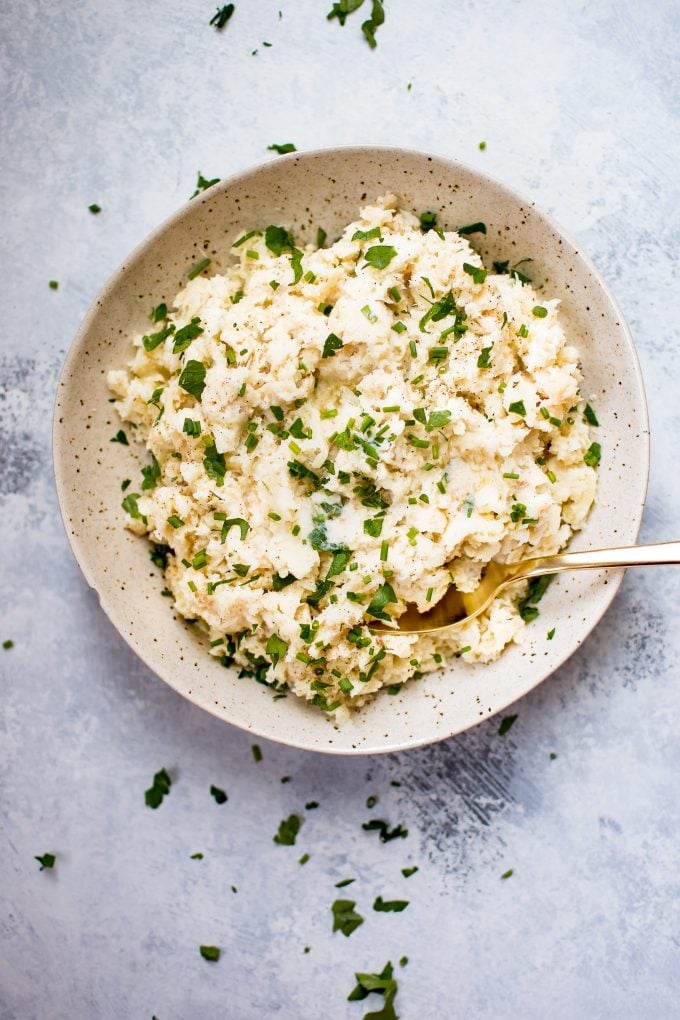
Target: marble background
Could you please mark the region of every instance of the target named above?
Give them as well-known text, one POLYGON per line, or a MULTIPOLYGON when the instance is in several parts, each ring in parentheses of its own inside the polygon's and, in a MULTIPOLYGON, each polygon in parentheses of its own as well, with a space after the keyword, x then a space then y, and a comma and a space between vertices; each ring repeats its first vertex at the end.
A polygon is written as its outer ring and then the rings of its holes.
POLYGON ((6 0, 0 5, 1 243, 0 425, 1 637, 16 644, 0 652, 2 828, 0 858, 0 1020, 75 1020, 96 1018, 351 1020, 383 1002, 347 1003, 355 970, 377 971, 391 958, 399 974, 398 1012, 402 1019, 667 1018, 679 1016, 678 681, 680 570, 630 571, 607 617, 568 664, 516 707, 518 721, 504 738, 496 720, 438 746, 384 758, 343 760, 262 744, 263 761, 254 762, 249 739, 182 701, 136 660, 105 619, 72 558, 59 517, 50 464, 50 418, 56 377, 66 349, 91 299, 132 246, 192 193, 197 171, 220 177, 267 158, 268 143, 293 141, 300 149, 338 143, 399 143, 448 154, 489 171, 544 205, 591 254, 622 304, 636 341, 651 404, 652 470, 642 540, 679 538, 677 440, 680 429, 677 371, 679 8, 673 1, 386 0, 386 20, 372 53, 360 33, 361 12, 341 27, 324 19, 329 1, 237 0, 235 15, 221 34, 209 26, 213 1, 6 0), (408 826, 409 836, 384 845, 361 829, 370 793, 381 798, 373 813, 408 826), (348 939, 331 933, 330 903, 340 894, 354 899, 367 922, 348 939), (173 773, 173 790, 157 812, 144 807, 143 792, 161 765, 173 773), (272 843, 280 819, 298 809, 306 818, 295 848, 272 843), (400 915, 372 912, 377 895, 411 900, 400 915), (223 948, 217 965, 200 959, 201 943, 223 948), (55 870, 40 872, 34 854, 57 853, 55 870), (219 807, 208 793, 211 782, 227 789, 229 801, 219 807), (333 883, 351 875, 358 880, 342 894, 333 883), (406 881, 399 869, 414 864, 421 870, 406 881))

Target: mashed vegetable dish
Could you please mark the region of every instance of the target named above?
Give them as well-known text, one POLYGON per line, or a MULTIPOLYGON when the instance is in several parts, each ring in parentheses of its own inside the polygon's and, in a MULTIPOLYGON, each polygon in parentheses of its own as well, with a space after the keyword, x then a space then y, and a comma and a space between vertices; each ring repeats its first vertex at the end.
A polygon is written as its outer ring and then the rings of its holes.
POLYGON ((521 642, 532 615, 525 585, 516 585, 479 618, 448 634, 420 637, 370 631, 371 622, 395 620, 409 602, 426 612, 454 585, 462 592, 474 590, 487 563, 558 552, 582 524, 595 497, 599 444, 591 441, 596 415, 580 396, 578 355, 559 323, 558 300, 539 297, 523 273, 499 262, 487 270, 467 238, 484 224, 452 231, 437 229, 434 215, 400 211, 393 195, 366 207, 333 245, 299 247, 285 228, 273 225, 241 233, 231 246, 236 262, 220 275, 204 276, 203 263, 170 305, 154 308, 149 332, 134 338, 134 356, 125 369, 109 372, 117 411, 152 455, 139 484, 128 489, 122 502, 130 529, 149 537, 178 613, 206 627, 214 656, 278 690, 286 688, 340 718, 386 684, 391 690, 457 656, 471 662, 490 662, 512 641, 521 642))

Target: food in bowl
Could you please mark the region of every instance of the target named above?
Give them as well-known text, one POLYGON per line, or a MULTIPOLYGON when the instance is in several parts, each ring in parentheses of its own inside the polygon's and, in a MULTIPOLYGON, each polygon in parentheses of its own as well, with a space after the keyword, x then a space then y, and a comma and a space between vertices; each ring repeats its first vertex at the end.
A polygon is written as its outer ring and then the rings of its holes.
POLYGON ((557 299, 540 299, 522 269, 497 262, 488 270, 467 239, 484 225, 438 230, 433 217, 400 210, 390 194, 365 208, 334 244, 300 247, 281 225, 243 231, 232 242, 236 263, 221 275, 203 276, 201 263, 170 306, 157 306, 149 332, 134 338, 134 359, 108 377, 118 413, 153 456, 139 488, 123 497, 129 528, 150 538, 178 612, 207 628, 212 654, 276 689, 286 688, 339 718, 387 684, 391 691, 458 655, 471 662, 491 662, 511 642, 521 642, 528 620, 535 615, 523 584, 499 597, 487 612, 453 632, 422 636, 370 631, 370 623, 395 621, 409 602, 423 612, 433 607, 453 583, 460 592, 475 590, 486 564, 558 552, 583 523, 595 498, 599 447, 590 434, 598 419, 581 397, 578 355, 560 325, 557 299))

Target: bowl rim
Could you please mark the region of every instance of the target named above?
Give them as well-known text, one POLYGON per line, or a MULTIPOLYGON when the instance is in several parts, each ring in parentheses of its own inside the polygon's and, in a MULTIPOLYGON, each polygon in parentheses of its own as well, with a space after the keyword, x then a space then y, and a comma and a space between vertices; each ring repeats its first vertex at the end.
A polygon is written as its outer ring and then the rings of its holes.
POLYGON ((190 208, 204 204, 218 191, 225 191, 269 166, 300 162, 316 157, 363 155, 383 156, 407 155, 448 165, 452 172, 460 171, 480 179, 497 189, 513 202, 532 210, 567 244, 584 264, 616 314, 618 327, 625 341, 639 391, 641 421, 640 448, 642 496, 629 521, 634 540, 638 538, 647 497, 650 471, 650 435, 649 412, 642 370, 631 332, 621 307, 598 268, 556 218, 541 206, 491 174, 444 154, 398 145, 343 144, 335 146, 312 148, 266 159, 231 174, 193 198, 188 199, 138 242, 101 286, 86 311, 66 353, 56 384, 52 417, 52 465, 60 515, 71 551, 88 585, 96 593, 102 610, 122 639, 147 668, 175 692, 196 707, 250 735, 296 749, 344 757, 366 756, 412 750, 447 740, 490 719, 525 697, 559 669, 587 639, 610 607, 620 588, 626 571, 620 568, 607 573, 609 582, 600 609, 589 620, 588 630, 575 646, 561 654, 545 674, 523 693, 502 699, 492 713, 468 725, 450 728, 435 736, 414 738, 374 747, 355 746, 343 747, 314 744, 310 741, 279 737, 264 729, 259 729, 257 718, 249 725, 226 719, 221 711, 210 704, 197 701, 190 693, 177 687, 162 675, 111 617, 103 597, 87 566, 81 539, 70 530, 66 518, 66 484, 64 476, 64 447, 60 434, 60 396, 70 377, 80 349, 102 304, 117 286, 131 264, 152 244, 186 215, 190 208))

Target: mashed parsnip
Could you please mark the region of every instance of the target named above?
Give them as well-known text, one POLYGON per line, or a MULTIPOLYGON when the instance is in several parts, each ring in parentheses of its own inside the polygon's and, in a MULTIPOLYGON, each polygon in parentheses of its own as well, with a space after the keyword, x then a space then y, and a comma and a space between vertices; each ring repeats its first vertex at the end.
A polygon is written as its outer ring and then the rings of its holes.
POLYGON ((155 560, 167 558, 166 579, 180 614, 205 622, 215 655, 276 688, 282 685, 339 717, 384 685, 398 685, 456 655, 470 662, 489 662, 525 633, 522 585, 497 600, 488 613, 447 636, 421 637, 369 632, 369 621, 395 619, 409 602, 426 611, 454 584, 463 592, 475 589, 486 563, 558 552, 582 524, 595 497, 597 451, 583 412, 577 351, 568 344, 558 318, 558 300, 541 299, 519 273, 488 272, 464 235, 422 227, 388 195, 367 208, 328 248, 299 248, 284 228, 272 226, 237 237, 232 249, 237 262, 222 275, 195 277, 176 297, 171 308, 158 307, 149 334, 134 338, 135 355, 126 369, 108 374, 118 412, 153 455, 138 491, 125 496, 129 527, 156 542, 155 560))

